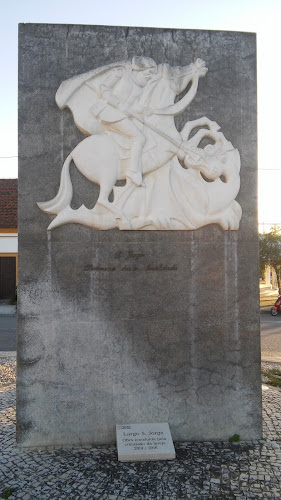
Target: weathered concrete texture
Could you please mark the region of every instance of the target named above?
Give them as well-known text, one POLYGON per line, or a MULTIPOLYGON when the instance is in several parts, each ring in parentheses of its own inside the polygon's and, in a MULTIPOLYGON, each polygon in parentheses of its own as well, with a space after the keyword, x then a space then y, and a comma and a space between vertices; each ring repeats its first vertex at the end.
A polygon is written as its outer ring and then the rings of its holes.
MULTIPOLYGON (((261 437, 261 415, 258 268, 256 204, 256 89, 255 35, 246 33, 82 26, 20 24, 19 121, 19 304, 17 436, 20 445, 31 445, 111 443, 115 441, 115 424, 168 421, 175 440, 203 440, 226 439, 236 433, 244 440, 261 437), (179 129, 188 120, 206 116, 220 124, 223 132, 241 154, 241 189, 237 200, 244 210, 239 232, 225 232, 215 224, 196 231, 99 231, 77 225, 64 225, 48 235, 46 229, 52 218, 36 207, 36 202, 48 200, 57 193, 62 162, 83 137, 75 127, 71 113, 56 106, 54 98, 61 81, 104 64, 130 58, 136 55, 144 55, 172 65, 184 65, 199 57, 206 61, 209 72, 200 82, 198 94, 188 109, 176 122, 179 129)), ((98 190, 73 167, 71 172, 75 194, 73 207, 77 208, 83 203, 89 208, 94 206, 98 190)))

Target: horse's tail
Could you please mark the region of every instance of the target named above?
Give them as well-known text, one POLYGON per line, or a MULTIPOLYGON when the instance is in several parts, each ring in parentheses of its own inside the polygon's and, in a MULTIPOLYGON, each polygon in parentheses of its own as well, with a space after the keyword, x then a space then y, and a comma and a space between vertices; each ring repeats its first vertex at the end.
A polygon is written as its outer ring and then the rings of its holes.
POLYGON ((71 153, 66 159, 63 165, 61 174, 60 187, 57 195, 51 200, 45 202, 41 202, 37 203, 40 209, 47 213, 57 214, 71 203, 73 192, 72 184, 69 171, 69 167, 72 159, 71 153))

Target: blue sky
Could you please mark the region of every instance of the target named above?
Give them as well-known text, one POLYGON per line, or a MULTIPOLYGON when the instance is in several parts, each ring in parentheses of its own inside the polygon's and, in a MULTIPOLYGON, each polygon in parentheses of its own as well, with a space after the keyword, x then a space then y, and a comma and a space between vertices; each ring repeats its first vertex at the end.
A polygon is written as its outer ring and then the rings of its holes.
MULTIPOLYGON (((281 112, 281 94, 280 90, 281 72, 281 0, 143 0, 139 1, 125 0, 86 0, 82 2, 71 0, 50 0, 43 2, 36 0, 2 0, 1 5, 0 58, 1 63, 0 96, 0 157, 17 155, 17 26, 19 22, 46 23, 93 24, 110 25, 147 26, 193 29, 208 29, 257 32, 258 50, 259 161, 260 175, 259 200, 259 221, 273 222, 281 220, 281 198, 280 194, 281 174, 281 161, 278 152, 281 134, 280 116, 281 112)), ((0 177, 17 177, 17 158, 0 158, 0 177)))

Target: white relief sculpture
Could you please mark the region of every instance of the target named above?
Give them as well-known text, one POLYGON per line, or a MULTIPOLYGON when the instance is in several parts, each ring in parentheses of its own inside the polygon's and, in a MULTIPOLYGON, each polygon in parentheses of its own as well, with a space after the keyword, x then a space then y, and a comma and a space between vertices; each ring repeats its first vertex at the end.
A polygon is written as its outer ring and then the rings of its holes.
POLYGON ((176 129, 174 117, 184 111, 196 95, 199 78, 205 76, 207 69, 201 58, 185 67, 171 67, 167 64, 158 64, 148 57, 135 57, 130 61, 114 63, 64 81, 57 90, 56 101, 60 108, 69 107, 72 112, 76 126, 89 137, 82 140, 66 159, 62 169, 59 192, 52 200, 37 204, 42 210, 56 216, 49 226, 49 230, 66 223, 79 223, 101 230, 115 228, 130 230, 191 230, 213 223, 220 224, 223 229, 238 230, 242 212, 241 207, 235 200, 240 188, 240 154, 225 137, 217 124, 205 117, 187 122, 180 132, 176 129), (70 206, 73 192, 69 169, 72 161, 87 179, 101 187, 96 205, 90 210, 83 205, 75 211, 70 206), (185 96, 175 103, 175 97, 185 90, 190 82, 190 87, 185 96), (202 148, 200 144, 205 137, 213 142, 202 148), (124 186, 116 186, 116 181, 125 181, 124 186), (113 203, 108 200, 113 189, 113 203), (198 132, 191 135, 196 127, 198 132))

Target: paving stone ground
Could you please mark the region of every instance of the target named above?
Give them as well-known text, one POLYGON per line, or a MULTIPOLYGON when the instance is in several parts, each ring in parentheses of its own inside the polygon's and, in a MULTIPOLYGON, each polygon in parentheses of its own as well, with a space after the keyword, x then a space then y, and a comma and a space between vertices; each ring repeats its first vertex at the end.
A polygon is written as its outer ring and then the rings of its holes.
MULTIPOLYGON (((133 463, 118 463, 115 446, 54 449, 28 450, 19 449, 15 442, 15 361, 12 357, 0 359, 0 380, 2 384, 0 396, 0 495, 9 488, 13 491, 9 499, 37 500, 62 499, 110 499, 148 500, 209 499, 281 499, 281 390, 264 387, 263 400, 264 440, 231 444, 226 442, 182 443, 175 443, 177 459, 173 461, 133 463)), ((272 368, 270 364, 264 362, 264 368, 272 368)))

